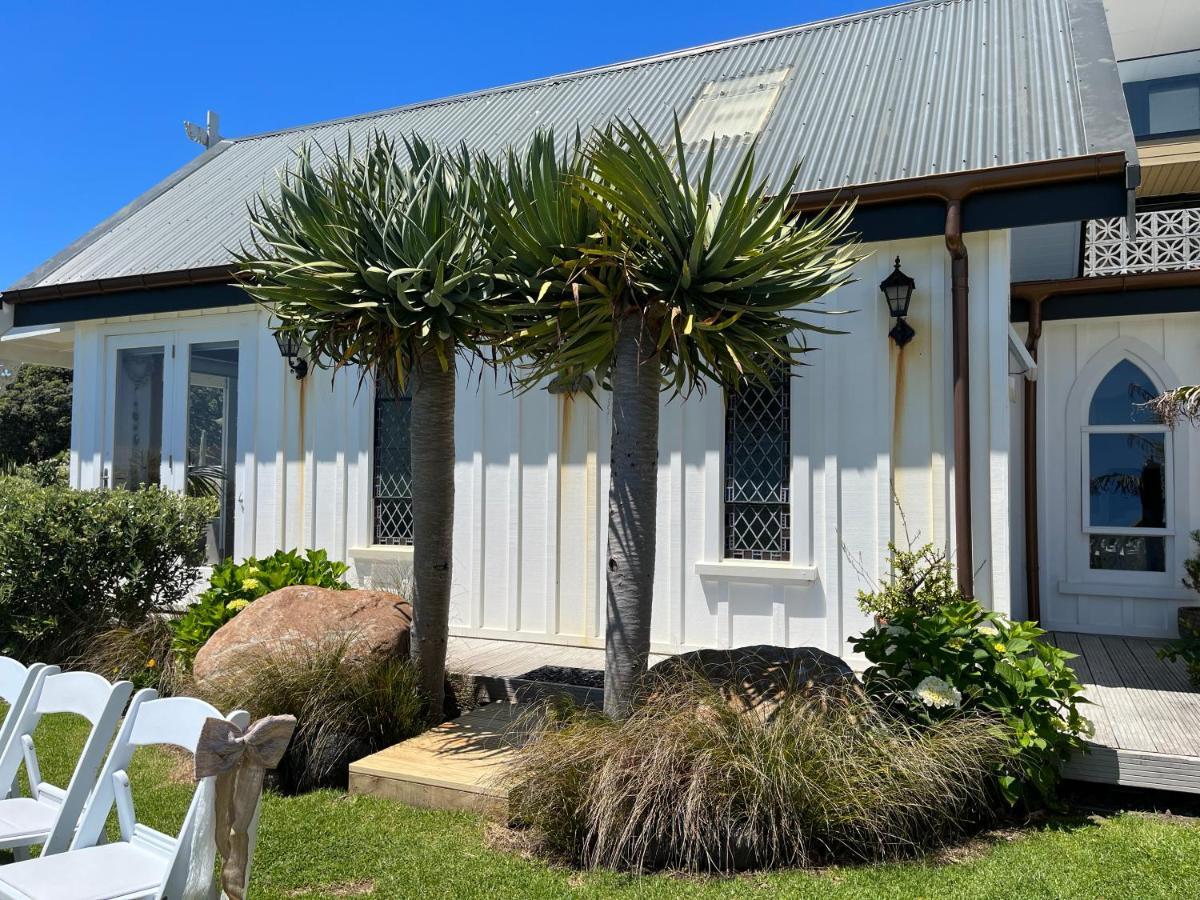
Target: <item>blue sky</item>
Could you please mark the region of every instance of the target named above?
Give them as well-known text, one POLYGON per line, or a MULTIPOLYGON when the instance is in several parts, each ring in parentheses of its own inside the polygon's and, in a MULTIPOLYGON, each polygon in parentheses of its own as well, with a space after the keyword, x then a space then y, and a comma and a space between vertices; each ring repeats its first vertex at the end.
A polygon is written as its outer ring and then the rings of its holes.
POLYGON ((121 0, 5 0, 0 20, 0 288, 7 286, 199 152, 183 135, 182 120, 202 121, 207 107, 220 112, 222 134, 237 136, 362 112, 636 57, 883 5, 885 0, 808 0, 804 2, 710 2, 706 0, 611 0, 600 4, 514 0, 506 2, 260 2, 256 0, 138 3, 121 0))

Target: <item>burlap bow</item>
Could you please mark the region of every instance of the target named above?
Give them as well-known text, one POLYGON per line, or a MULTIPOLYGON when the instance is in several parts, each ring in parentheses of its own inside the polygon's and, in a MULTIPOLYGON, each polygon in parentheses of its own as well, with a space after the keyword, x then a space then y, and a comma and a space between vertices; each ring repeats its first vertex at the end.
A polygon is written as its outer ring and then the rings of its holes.
POLYGON ((251 724, 244 732, 226 719, 209 718, 203 723, 195 755, 195 776, 197 780, 216 775, 214 806, 216 847, 222 859, 221 880, 223 890, 230 900, 244 900, 249 851, 249 830, 262 788, 265 770, 278 765, 296 727, 296 717, 286 715, 265 717, 251 724))

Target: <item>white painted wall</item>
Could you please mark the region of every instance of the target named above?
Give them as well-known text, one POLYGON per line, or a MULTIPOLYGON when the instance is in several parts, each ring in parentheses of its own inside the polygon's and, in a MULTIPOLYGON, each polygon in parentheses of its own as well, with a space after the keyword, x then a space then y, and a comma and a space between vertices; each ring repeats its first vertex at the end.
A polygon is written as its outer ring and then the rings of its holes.
MULTIPOLYGON (((844 653, 845 640, 868 625, 855 596, 883 575, 887 541, 905 542, 905 531, 892 499, 894 486, 913 543, 929 540, 949 548, 953 532, 949 260, 940 238, 872 245, 855 283, 839 290, 826 306, 843 314, 821 320, 848 333, 815 339, 811 363, 792 387, 793 500, 792 561, 786 564, 722 561, 723 398, 719 391, 664 405, 660 441, 659 521, 653 642, 661 650, 756 643, 811 644, 844 653), (900 353, 886 336, 891 324, 877 287, 897 255, 917 284, 909 318, 918 336, 900 353)), ((460 377, 457 413, 453 626, 456 633, 591 645, 603 642, 608 439, 608 412, 583 397, 572 399, 537 391, 515 397, 486 375, 482 381, 460 377)), ((101 483, 106 399, 112 388, 104 363, 107 343, 125 334, 168 333, 181 345, 216 332, 241 340, 241 425, 239 436, 237 555, 263 554, 282 546, 319 546, 353 563, 356 579, 381 586, 404 584, 410 556, 404 549, 370 547, 371 388, 343 375, 334 385, 320 370, 297 383, 280 358, 261 311, 245 308, 81 324, 76 333, 76 400, 72 460, 72 482, 85 488, 101 483)), ((980 599, 1003 611, 1009 610, 1009 406, 1007 360, 1008 232, 969 235, 970 272, 972 437, 976 582, 980 599)))
POLYGON ((1179 605, 1197 605, 1197 595, 1181 586, 1182 562, 1193 551, 1189 533, 1200 525, 1200 433, 1184 423, 1168 437, 1173 462, 1169 476, 1173 481, 1174 535, 1167 542, 1167 572, 1159 573, 1098 572, 1088 569, 1087 543, 1083 528, 1084 501, 1081 444, 1088 404, 1099 380, 1122 358, 1129 357, 1163 388, 1200 382, 1200 313, 1045 322, 1039 357, 1039 467, 1042 619, 1046 627, 1087 632, 1175 637, 1175 615, 1179 605))

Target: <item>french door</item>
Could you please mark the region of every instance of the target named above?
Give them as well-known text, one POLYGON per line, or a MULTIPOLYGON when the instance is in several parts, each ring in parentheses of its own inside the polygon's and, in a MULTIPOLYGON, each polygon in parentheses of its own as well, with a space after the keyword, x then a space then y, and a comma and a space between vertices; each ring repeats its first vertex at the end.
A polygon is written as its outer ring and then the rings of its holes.
POLYGON ((107 338, 105 366, 107 377, 103 479, 106 486, 133 490, 145 487, 160 487, 215 499, 219 510, 209 524, 207 538, 209 562, 215 562, 233 554, 238 491, 239 379, 241 340, 229 338, 229 332, 180 331, 115 335, 107 338))

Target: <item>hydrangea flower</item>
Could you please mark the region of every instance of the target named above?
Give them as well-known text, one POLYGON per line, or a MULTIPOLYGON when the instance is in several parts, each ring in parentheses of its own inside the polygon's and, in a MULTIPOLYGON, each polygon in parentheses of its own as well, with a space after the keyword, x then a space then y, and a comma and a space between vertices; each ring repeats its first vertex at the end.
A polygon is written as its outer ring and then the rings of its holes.
POLYGON ((981 634, 990 637, 994 637, 999 635, 999 630, 991 621, 985 620, 977 624, 977 631, 981 634))
POLYGON ((962 695, 960 691, 944 680, 936 676, 926 676, 917 686, 913 692, 913 696, 925 705, 931 708, 938 709, 961 706, 962 695))
POLYGON ((239 598, 229 602, 225 608, 229 611, 239 611, 247 607, 250 604, 248 600, 239 598))
POLYGON ((244 591, 251 591, 256 590, 261 587, 261 583, 258 579, 251 577, 243 580, 241 584, 241 589, 244 591))

